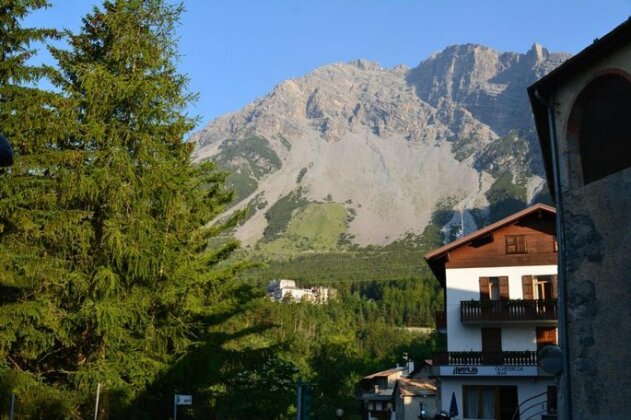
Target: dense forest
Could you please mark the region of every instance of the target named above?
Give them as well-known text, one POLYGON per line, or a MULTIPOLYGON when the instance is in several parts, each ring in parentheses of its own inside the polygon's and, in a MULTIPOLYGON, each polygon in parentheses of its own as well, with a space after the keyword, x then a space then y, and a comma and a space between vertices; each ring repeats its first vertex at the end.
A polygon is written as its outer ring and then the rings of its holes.
POLYGON ((234 193, 224 187, 227 174, 218 171, 214 163, 191 165, 192 146, 183 140, 196 122, 185 114, 186 105, 196 97, 187 91, 187 77, 177 72, 176 28, 183 7, 161 0, 107 0, 85 17, 79 32, 22 27, 27 14, 50 6, 43 0, 6 0, 0 8, 0 131, 10 139, 15 151, 15 166, 0 171, 0 418, 6 418, 14 396, 16 418, 94 418, 97 388, 99 393, 98 419, 168 418, 173 411, 173 394, 193 394, 193 406, 182 407, 177 418, 258 419, 294 417, 297 380, 313 384, 313 417, 327 420, 340 407, 351 419, 359 415, 356 386, 362 376, 402 361, 403 352, 420 361, 442 344, 440 337, 408 327, 432 327, 432 313, 442 304, 440 289, 421 263, 422 247, 359 250, 331 257, 336 261, 297 259, 285 267, 248 259, 238 251, 239 243, 223 235, 245 215, 238 213, 217 225, 207 225, 231 203, 234 193), (327 285, 338 290, 338 298, 324 305, 269 301, 264 294, 265 282, 283 272, 308 285, 327 285), (347 257, 366 259, 365 271, 348 275, 341 270, 347 257), (49 49, 54 65, 35 65, 36 47, 49 49), (385 261, 398 261, 401 270, 379 269, 385 261))

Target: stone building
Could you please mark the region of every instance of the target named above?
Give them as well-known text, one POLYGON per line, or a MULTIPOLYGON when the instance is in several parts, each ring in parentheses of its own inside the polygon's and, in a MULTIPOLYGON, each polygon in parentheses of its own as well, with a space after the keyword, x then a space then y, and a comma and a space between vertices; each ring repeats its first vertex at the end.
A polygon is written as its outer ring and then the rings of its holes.
POLYGON ((560 419, 625 419, 631 417, 631 401, 629 389, 631 385, 631 223, 631 22, 629 20, 599 39, 530 87, 528 91, 543 155, 549 186, 556 203, 558 213, 559 285, 559 327, 563 366, 560 394, 560 419))

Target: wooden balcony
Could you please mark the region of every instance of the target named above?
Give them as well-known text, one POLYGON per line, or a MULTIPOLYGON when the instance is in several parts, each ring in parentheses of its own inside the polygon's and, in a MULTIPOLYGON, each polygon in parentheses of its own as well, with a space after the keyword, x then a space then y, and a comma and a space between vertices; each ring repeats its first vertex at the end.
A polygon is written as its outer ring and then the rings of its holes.
POLYGON ((533 366, 537 365, 537 353, 534 351, 516 351, 494 352, 481 352, 470 351, 466 352, 443 352, 435 353, 433 359, 433 364, 436 366, 442 365, 455 366, 481 366, 485 365, 508 366, 533 366))
POLYGON ((460 309, 461 315, 461 322, 464 324, 482 324, 511 322, 520 323, 556 324, 557 319, 557 299, 549 300, 513 300, 461 301, 460 309))
POLYGON ((445 331, 447 327, 447 325, 445 311, 436 311, 435 316, 435 321, 436 329, 439 331, 445 331))

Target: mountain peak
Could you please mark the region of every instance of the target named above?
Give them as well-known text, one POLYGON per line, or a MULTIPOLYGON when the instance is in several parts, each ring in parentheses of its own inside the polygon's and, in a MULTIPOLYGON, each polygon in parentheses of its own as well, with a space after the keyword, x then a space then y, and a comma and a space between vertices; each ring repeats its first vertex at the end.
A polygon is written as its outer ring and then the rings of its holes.
POLYGON ((527 53, 527 57, 532 57, 536 59, 536 61, 540 61, 548 58, 550 55, 549 51, 540 44, 538 43, 534 43, 531 48, 527 53))
POLYGON ((360 59, 353 60, 347 63, 354 66, 360 69, 360 70, 371 71, 378 71, 383 69, 379 63, 360 58, 360 59))
POLYGON ((500 53, 496 50, 484 45, 472 43, 467 43, 465 44, 455 44, 448 46, 442 50, 434 53, 430 56, 428 60, 434 59, 438 56, 446 55, 448 56, 457 55, 461 56, 471 54, 475 55, 478 54, 486 54, 490 53, 496 55, 500 53))
MULTIPOLYGON (((530 148, 536 143, 526 91, 527 86, 567 58, 566 54, 550 53, 537 43, 526 53, 503 52, 478 44, 452 45, 422 61, 416 68, 397 67, 387 68, 365 59, 329 64, 300 77, 280 83, 273 91, 235 113, 214 121, 196 138, 195 160, 212 159, 231 174, 228 182, 238 191, 238 201, 232 209, 251 209, 250 218, 237 228, 234 235, 245 244, 253 245, 262 238, 274 241, 282 231, 289 232, 291 220, 306 221, 319 226, 323 219, 334 220, 335 228, 316 231, 344 232, 344 238, 361 245, 389 243, 410 233, 422 234, 436 209, 448 202, 458 209, 478 209, 481 219, 492 212, 488 194, 500 177, 517 182, 518 200, 529 201, 543 187, 542 164, 530 148)), ((314 244, 292 234, 306 251, 314 244)), ((339 243, 337 235, 331 243, 339 243)))

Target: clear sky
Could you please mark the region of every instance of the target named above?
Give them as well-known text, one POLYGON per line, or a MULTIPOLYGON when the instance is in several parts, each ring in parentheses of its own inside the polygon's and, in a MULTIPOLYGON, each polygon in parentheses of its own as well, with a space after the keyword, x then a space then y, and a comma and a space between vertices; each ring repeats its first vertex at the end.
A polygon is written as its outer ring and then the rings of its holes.
MULTIPOLYGON (((183 0, 187 11, 182 17, 178 32, 182 57, 179 68, 191 78, 191 90, 200 93, 199 101, 191 106, 189 113, 201 116, 200 127, 205 126, 212 118, 238 109, 268 92, 277 84, 286 79, 301 76, 318 67, 329 63, 363 58, 375 61, 387 67, 403 64, 413 67, 430 54, 455 43, 479 43, 503 51, 526 52, 535 41, 552 51, 577 52, 631 16, 631 0, 264 0, 183 0)), ((30 17, 28 24, 78 29, 83 15, 100 2, 91 0, 52 0, 53 6, 30 17)))

